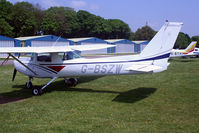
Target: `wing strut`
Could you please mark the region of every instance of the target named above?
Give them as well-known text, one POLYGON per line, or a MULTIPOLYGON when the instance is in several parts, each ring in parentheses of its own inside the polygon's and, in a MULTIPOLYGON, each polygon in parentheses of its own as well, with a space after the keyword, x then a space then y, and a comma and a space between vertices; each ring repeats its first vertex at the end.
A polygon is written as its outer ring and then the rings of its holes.
POLYGON ((35 72, 22 62, 17 58, 11 54, 9 52, 9 56, 11 56, 13 58, 25 67, 34 74, 37 75, 35 72))
POLYGON ((7 62, 10 56, 9 54, 8 57, 3 61, 1 65, 2 65, 7 62))

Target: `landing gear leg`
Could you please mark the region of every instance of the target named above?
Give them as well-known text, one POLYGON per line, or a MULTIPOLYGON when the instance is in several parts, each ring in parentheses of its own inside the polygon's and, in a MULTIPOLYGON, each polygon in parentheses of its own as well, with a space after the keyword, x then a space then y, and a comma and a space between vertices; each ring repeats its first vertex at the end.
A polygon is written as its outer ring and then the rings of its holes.
POLYGON ((77 78, 68 78, 70 79, 65 79, 65 83, 67 86, 68 87, 75 87, 78 83, 78 82, 77 78))
POLYGON ((32 91, 33 95, 37 96, 35 95, 41 95, 42 94, 44 89, 55 80, 58 78, 56 77, 55 77, 50 81, 46 84, 46 85, 41 88, 34 87, 32 91))
POLYGON ((29 77, 29 81, 27 82, 26 82, 25 86, 27 89, 31 89, 33 87, 32 82, 33 78, 31 77, 29 77))

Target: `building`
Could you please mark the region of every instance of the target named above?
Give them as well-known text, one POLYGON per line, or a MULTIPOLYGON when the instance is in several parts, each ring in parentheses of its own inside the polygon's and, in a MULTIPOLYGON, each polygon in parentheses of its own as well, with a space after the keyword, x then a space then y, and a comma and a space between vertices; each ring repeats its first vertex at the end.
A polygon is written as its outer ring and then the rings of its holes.
MULTIPOLYGON (((20 41, 19 40, 4 36, 0 35, 0 47, 20 47, 20 41)), ((4 57, 2 58, 9 56, 6 54, 0 54, 0 57, 4 57)))
POLYGON ((126 39, 111 39, 109 40, 104 40, 106 41, 110 44, 116 45, 116 47, 114 48, 109 48, 108 53, 133 53, 135 52, 134 48, 135 49, 134 43, 126 39))
MULTIPOLYGON (((74 45, 91 45, 95 44, 96 45, 105 44, 109 45, 107 44, 109 43, 101 39, 94 37, 90 37, 86 38, 73 38, 67 39, 74 42, 74 45)), ((107 54, 108 49, 101 49, 97 50, 87 51, 82 51, 81 54, 107 54)))
POLYGON ((132 41, 135 45, 135 49, 133 50, 137 53, 140 53, 146 46, 149 42, 148 40, 144 40, 140 41, 132 41))
POLYGON ((24 47, 38 47, 53 46, 62 46, 73 45, 73 42, 69 40, 56 36, 52 35, 44 35, 40 36, 34 36, 22 37, 14 38, 21 41, 21 46, 24 47))

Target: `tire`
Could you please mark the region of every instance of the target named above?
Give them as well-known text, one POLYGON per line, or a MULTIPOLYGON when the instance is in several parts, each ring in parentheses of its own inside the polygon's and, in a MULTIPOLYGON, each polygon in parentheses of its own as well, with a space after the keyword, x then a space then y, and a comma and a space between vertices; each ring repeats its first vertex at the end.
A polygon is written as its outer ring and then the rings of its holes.
POLYGON ((77 84, 78 83, 76 78, 68 78, 70 79, 65 79, 65 83, 67 86, 68 87, 75 87, 77 84))
POLYGON ((43 92, 42 89, 38 88, 34 88, 33 87, 32 92, 34 96, 42 95, 43 92))

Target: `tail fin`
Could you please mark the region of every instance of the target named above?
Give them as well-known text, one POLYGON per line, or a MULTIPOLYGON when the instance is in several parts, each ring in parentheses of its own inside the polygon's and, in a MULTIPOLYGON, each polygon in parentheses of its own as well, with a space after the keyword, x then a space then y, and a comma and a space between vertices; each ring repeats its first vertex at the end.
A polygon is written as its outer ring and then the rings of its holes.
POLYGON ((178 35, 183 24, 184 23, 172 22, 166 22, 159 31, 153 38, 140 54, 143 57, 147 57, 152 56, 161 55, 165 53, 170 53, 173 47, 178 35))
POLYGON ((196 41, 192 41, 186 49, 185 48, 186 53, 188 53, 194 51, 195 48, 197 43, 196 41))
POLYGON ((163 68, 156 71, 153 72, 159 72, 167 69, 168 63, 168 59, 170 55, 170 53, 173 48, 175 42, 182 26, 183 24, 184 23, 172 22, 166 22, 159 31, 154 37, 140 54, 141 57, 146 58, 152 58, 153 60, 153 65, 155 65, 160 67, 163 68))

